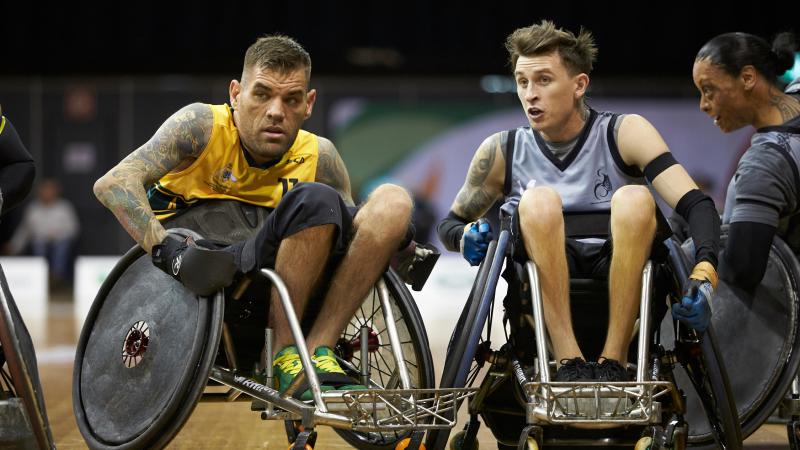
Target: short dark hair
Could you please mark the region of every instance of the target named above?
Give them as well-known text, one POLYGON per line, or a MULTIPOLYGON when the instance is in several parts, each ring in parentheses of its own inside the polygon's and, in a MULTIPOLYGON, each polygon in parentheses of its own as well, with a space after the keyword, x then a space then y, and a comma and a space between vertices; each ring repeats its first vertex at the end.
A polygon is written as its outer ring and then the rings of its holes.
POLYGON ((311 60, 307 51, 293 39, 287 36, 275 34, 261 37, 247 49, 245 56, 242 76, 243 80, 245 72, 256 65, 260 69, 276 70, 285 73, 300 69, 305 69, 307 83, 310 79, 311 69, 311 60))
POLYGON ((593 63, 596 59, 597 51, 591 32, 582 28, 577 36, 571 32, 556 27, 552 21, 543 20, 541 23, 518 29, 507 37, 505 46, 509 53, 509 61, 513 72, 519 56, 531 56, 547 54, 557 50, 568 71, 572 74, 584 73, 589 74, 593 67, 593 63))
POLYGON ((751 65, 772 84, 777 84, 779 76, 794 65, 794 52, 797 47, 794 34, 788 32, 778 33, 771 46, 765 39, 751 34, 740 32, 732 32, 719 35, 711 39, 701 48, 696 57, 696 61, 707 59, 713 64, 718 66, 731 76, 738 76, 744 66, 751 65))

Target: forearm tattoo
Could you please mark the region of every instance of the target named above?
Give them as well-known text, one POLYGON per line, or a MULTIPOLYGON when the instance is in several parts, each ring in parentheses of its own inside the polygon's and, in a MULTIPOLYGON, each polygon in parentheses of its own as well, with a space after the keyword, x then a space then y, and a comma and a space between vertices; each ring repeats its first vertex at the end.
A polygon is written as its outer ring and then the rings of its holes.
POLYGON ((166 233, 163 226, 154 215, 150 207, 145 188, 162 177, 188 158, 195 158, 201 153, 209 141, 213 125, 213 113, 208 105, 192 104, 178 111, 163 124, 149 141, 126 157, 100 180, 100 190, 97 194, 101 202, 114 214, 131 237, 147 251, 162 240, 166 233))

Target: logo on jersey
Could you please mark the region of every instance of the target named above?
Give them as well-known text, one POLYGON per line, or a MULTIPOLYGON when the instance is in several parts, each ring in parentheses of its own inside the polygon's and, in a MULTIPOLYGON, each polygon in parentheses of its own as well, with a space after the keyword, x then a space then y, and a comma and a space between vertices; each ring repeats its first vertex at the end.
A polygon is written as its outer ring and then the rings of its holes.
POLYGON ((610 179, 608 175, 602 172, 602 169, 598 169, 596 182, 594 188, 594 195, 597 200, 605 200, 608 195, 610 194, 613 189, 610 179))
POLYGON ((215 192, 223 194, 228 192, 234 183, 238 181, 237 177, 232 173, 232 164, 230 163, 223 168, 214 172, 210 181, 205 183, 215 192))

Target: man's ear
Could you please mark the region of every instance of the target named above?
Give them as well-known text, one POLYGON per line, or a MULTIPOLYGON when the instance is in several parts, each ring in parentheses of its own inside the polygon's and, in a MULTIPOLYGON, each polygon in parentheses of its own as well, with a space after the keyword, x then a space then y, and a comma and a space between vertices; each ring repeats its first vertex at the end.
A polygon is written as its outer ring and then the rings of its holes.
POLYGON ((307 119, 311 116, 316 98, 317 93, 315 89, 312 89, 306 94, 307 98, 307 106, 305 114, 305 119, 307 119))
POLYGON ((233 79, 230 83, 229 88, 230 106, 236 109, 238 105, 239 95, 240 95, 242 86, 238 80, 233 79))
POLYGON ((589 78, 587 74, 581 73, 575 77, 575 99, 577 100, 585 96, 589 83, 589 78))

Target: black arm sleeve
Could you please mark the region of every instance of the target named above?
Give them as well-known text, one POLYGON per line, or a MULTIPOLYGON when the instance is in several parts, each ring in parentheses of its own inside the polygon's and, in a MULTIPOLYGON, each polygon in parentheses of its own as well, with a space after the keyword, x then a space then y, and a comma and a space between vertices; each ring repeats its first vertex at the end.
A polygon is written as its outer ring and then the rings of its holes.
POLYGON ((460 243, 463 233, 463 228, 468 222, 464 219, 450 211, 447 217, 441 220, 437 227, 437 233, 441 241, 448 250, 456 252, 460 252, 460 243))
POLYGON ((720 233, 720 219, 712 199, 697 189, 693 189, 685 194, 676 205, 675 211, 688 222, 691 236, 695 245, 695 263, 707 261, 717 268, 720 233))
POLYGON ((33 159, 22 143, 16 131, 7 118, 0 117, 0 124, 5 121, 0 134, 0 192, 2 196, 2 215, 17 206, 26 198, 30 191, 35 177, 35 169, 33 159))
POLYGON ((730 224, 726 246, 721 258, 719 274, 721 279, 746 290, 751 291, 760 284, 766 269, 769 253, 776 228, 766 224, 751 222, 736 222, 730 224))

